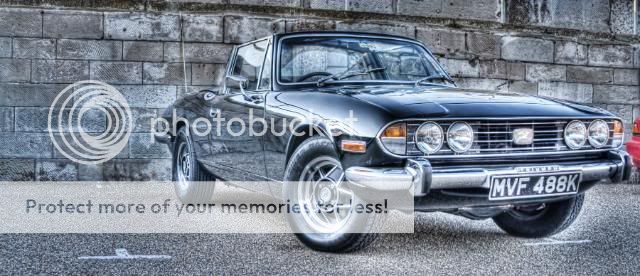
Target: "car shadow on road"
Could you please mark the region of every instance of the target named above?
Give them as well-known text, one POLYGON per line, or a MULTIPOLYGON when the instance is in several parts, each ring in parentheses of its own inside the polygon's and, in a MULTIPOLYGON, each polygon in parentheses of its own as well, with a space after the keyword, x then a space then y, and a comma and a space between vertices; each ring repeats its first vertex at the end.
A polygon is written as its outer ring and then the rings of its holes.
MULTIPOLYGON (((424 214, 416 214, 413 233, 381 233, 373 244, 363 250, 352 253, 358 255, 362 254, 369 255, 387 255, 394 252, 404 254, 407 252, 424 252, 430 250, 464 250, 479 247, 503 247, 506 241, 512 242, 519 239, 511 237, 499 229, 490 219, 486 220, 472 220, 452 215, 439 213, 428 213, 424 214)), ((279 245, 279 250, 305 250, 305 247, 300 243, 293 243, 295 244, 287 243, 279 245)))
POLYGON ((485 244, 488 242, 499 242, 503 239, 512 239, 502 231, 489 220, 476 221, 445 214, 416 215, 415 227, 413 233, 406 233, 384 234, 380 237, 384 244, 404 244, 407 246, 407 241, 415 241, 408 244, 408 246, 414 245, 417 247, 422 247, 426 244, 433 246, 443 246, 453 248, 461 246, 463 247, 480 243, 485 244))

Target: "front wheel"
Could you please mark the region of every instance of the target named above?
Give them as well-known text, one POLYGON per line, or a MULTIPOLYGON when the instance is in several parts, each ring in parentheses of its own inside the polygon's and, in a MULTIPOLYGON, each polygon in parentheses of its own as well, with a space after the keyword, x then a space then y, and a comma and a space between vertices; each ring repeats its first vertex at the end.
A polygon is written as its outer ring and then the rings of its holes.
POLYGON ((349 252, 361 249, 373 242, 377 235, 373 233, 374 225, 380 224, 380 216, 375 214, 357 214, 351 209, 358 204, 366 204, 349 188, 344 179, 344 172, 332 142, 324 137, 312 137, 302 143, 296 150, 290 159, 285 174, 284 199, 300 206, 301 212, 287 215, 291 228, 300 241, 312 249, 329 252, 349 252))
POLYGON ((493 218, 494 222, 503 230, 509 234, 514 236, 528 238, 539 238, 551 236, 560 232, 566 229, 575 221, 579 214, 584 201, 584 194, 580 194, 572 198, 556 202, 541 204, 518 206, 507 212, 493 218))

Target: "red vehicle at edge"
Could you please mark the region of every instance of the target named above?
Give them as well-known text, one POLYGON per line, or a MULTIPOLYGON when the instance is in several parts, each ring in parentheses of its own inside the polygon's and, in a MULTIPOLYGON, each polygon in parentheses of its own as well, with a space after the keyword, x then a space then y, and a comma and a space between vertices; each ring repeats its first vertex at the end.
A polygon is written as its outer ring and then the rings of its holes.
POLYGON ((632 138, 627 144, 627 149, 633 160, 633 162, 636 167, 640 167, 640 117, 638 117, 635 121, 633 128, 633 131, 632 138))

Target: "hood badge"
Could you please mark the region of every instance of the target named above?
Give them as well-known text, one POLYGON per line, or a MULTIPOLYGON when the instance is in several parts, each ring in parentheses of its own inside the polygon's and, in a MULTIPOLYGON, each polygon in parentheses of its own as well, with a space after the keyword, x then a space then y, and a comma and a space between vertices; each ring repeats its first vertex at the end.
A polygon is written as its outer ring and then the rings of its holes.
POLYGON ((527 128, 517 128, 519 129, 514 129, 512 135, 513 139, 513 143, 517 145, 531 145, 533 142, 534 137, 534 133, 533 129, 527 128))

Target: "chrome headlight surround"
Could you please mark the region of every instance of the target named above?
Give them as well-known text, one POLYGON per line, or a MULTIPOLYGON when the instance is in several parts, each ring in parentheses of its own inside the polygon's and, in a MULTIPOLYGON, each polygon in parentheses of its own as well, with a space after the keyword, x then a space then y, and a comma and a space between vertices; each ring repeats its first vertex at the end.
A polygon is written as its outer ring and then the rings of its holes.
POLYGON ((406 131, 406 123, 401 122, 390 125, 383 129, 380 135, 379 140, 384 148, 388 151, 393 154, 400 155, 406 155, 406 149, 407 145, 406 140, 407 140, 406 131))
POLYGON ((623 146, 624 142, 624 125, 621 120, 617 120, 612 121, 614 122, 613 135, 611 145, 614 148, 619 148, 623 146))
POLYGON ((447 143, 449 148, 455 152, 460 153, 466 152, 472 147, 474 140, 474 132, 472 127, 468 123, 464 122, 455 122, 449 126, 447 133, 447 143))
POLYGON ((444 131, 440 125, 431 121, 429 121, 422 124, 417 128, 414 138, 415 143, 419 150, 426 154, 432 154, 438 152, 441 148, 444 142, 444 131))
POLYGON ((575 120, 568 123, 564 130, 564 140, 566 145, 571 149, 579 149, 583 147, 586 143, 588 139, 588 133, 587 128, 582 121, 575 120))
POLYGON ((610 138, 610 129, 608 125, 605 121, 599 119, 591 122, 588 128, 588 140, 591 146, 595 148, 601 148, 606 146, 610 138))

